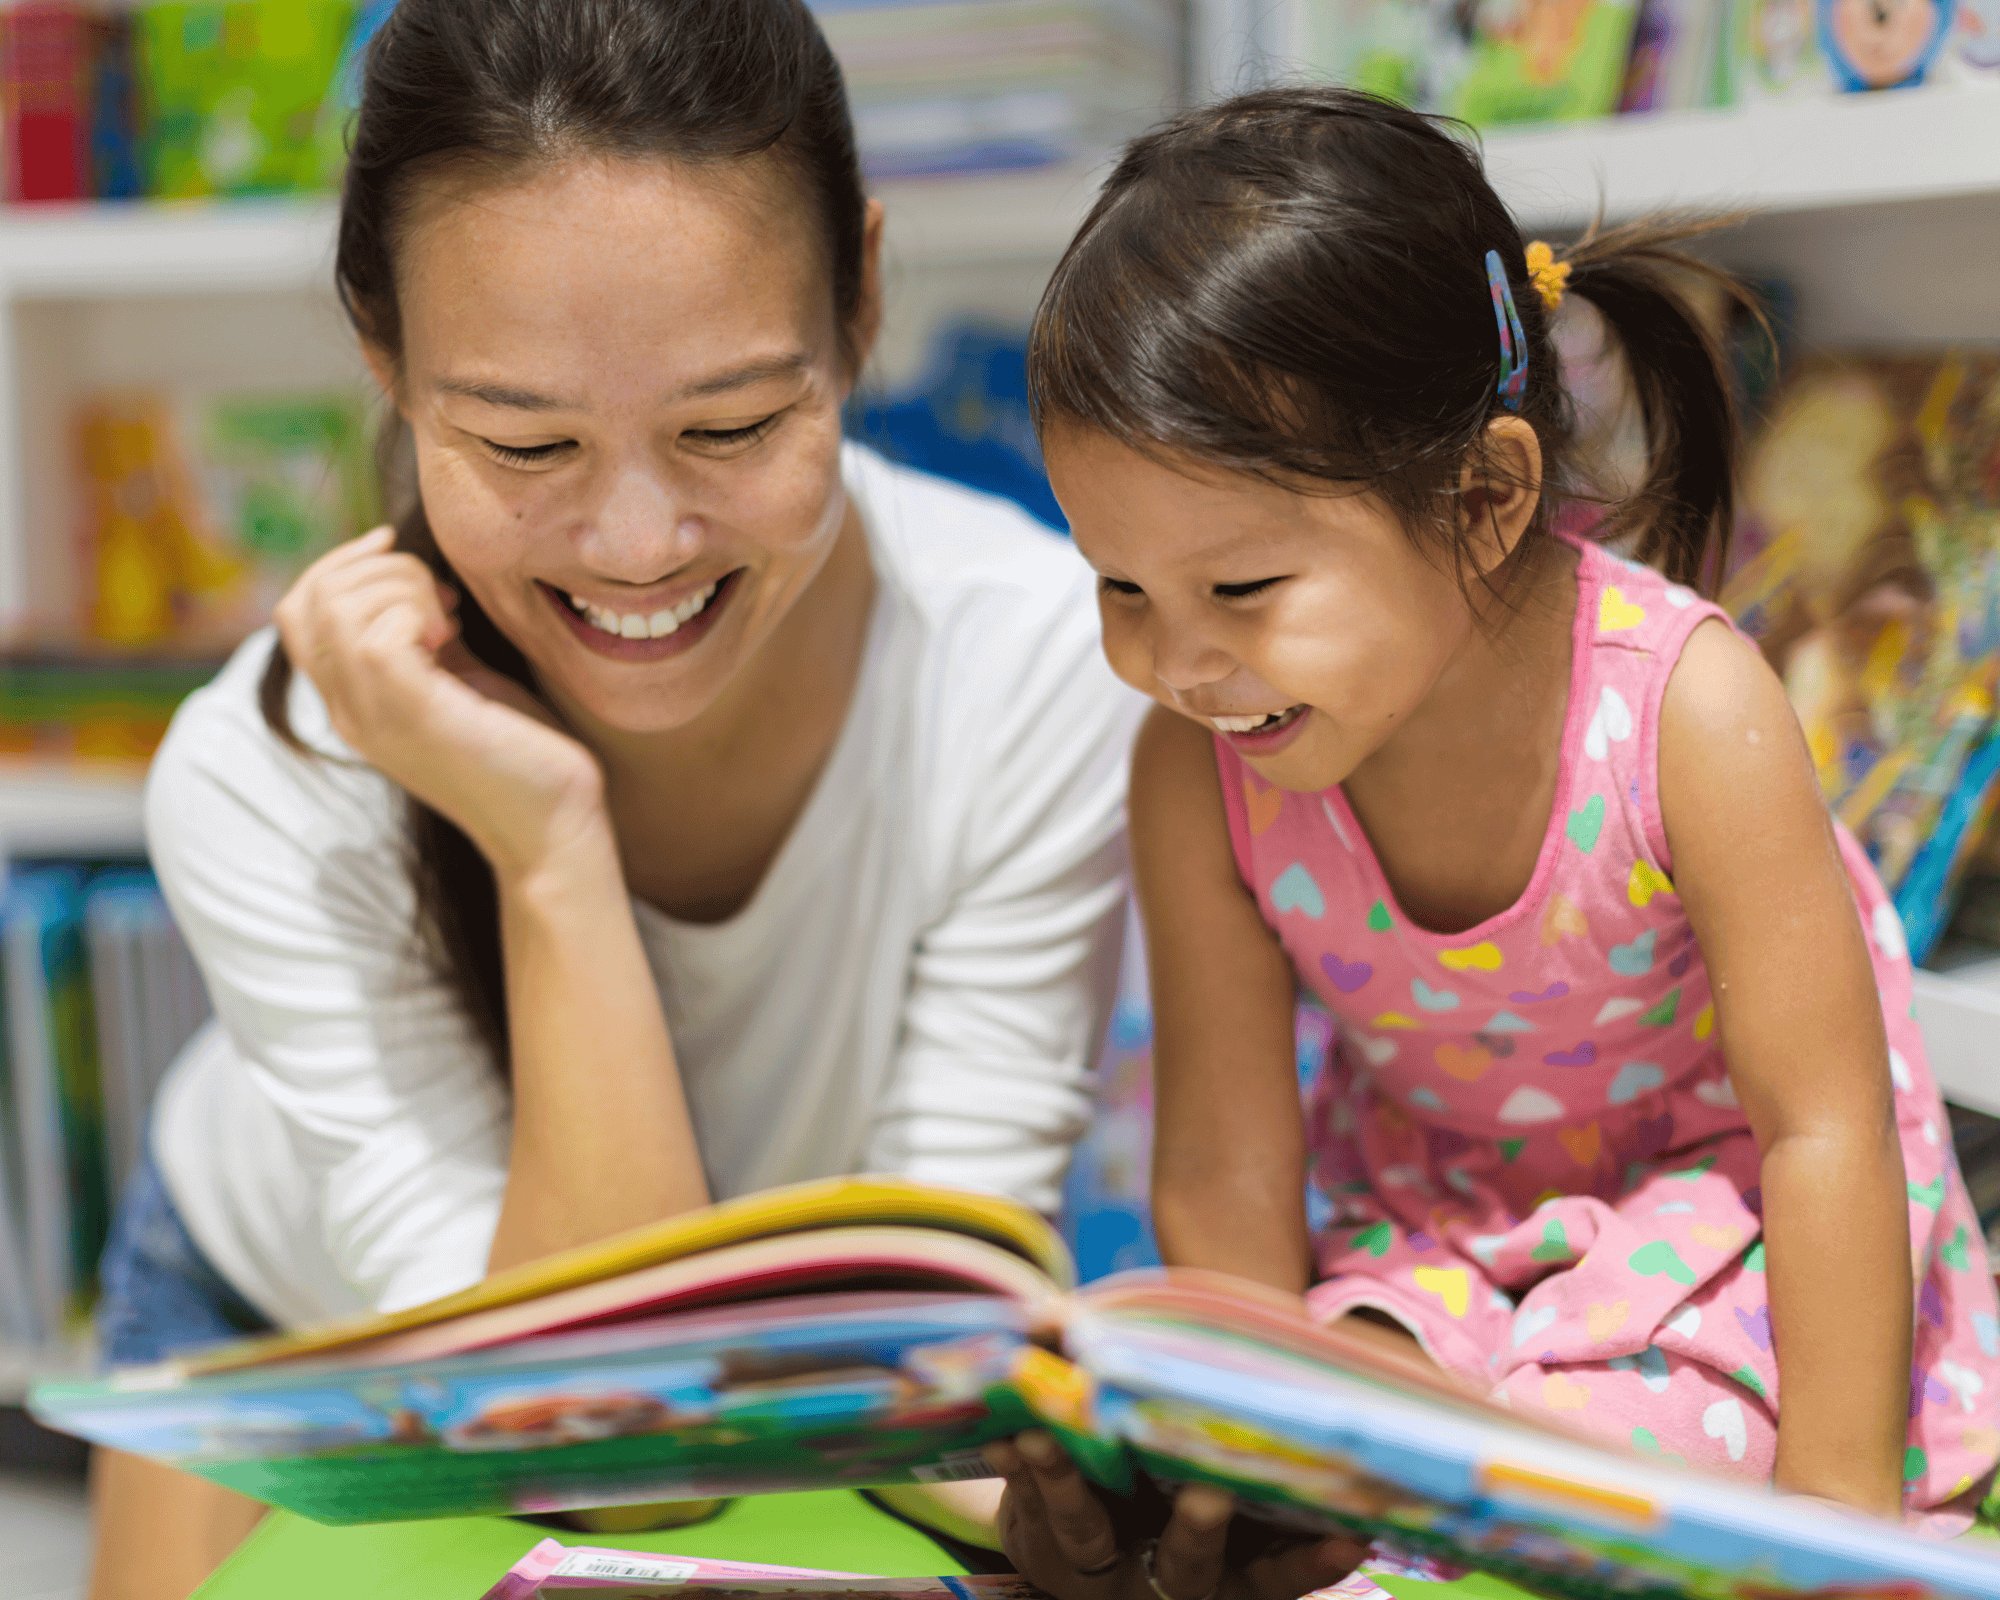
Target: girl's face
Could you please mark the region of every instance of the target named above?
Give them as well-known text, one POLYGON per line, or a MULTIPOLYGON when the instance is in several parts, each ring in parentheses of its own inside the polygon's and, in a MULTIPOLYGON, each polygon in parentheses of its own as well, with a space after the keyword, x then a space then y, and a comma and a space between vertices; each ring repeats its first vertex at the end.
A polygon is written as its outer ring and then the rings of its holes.
POLYGON ((1096 431, 1057 428, 1047 442, 1047 470, 1082 553, 1098 573, 1105 652, 1115 672, 1133 687, 1228 739, 1265 779, 1282 788, 1311 793, 1343 781, 1401 727, 1430 693, 1472 631, 1473 613, 1457 575, 1419 550, 1390 512, 1371 497, 1304 494, 1190 462, 1167 466, 1096 431))
MULTIPOLYGON (((839 471, 840 410, 850 384, 821 241, 793 183, 765 162, 701 170, 659 161, 607 159, 566 162, 511 182, 437 176, 419 190, 397 264, 404 338, 401 362, 373 359, 414 433, 423 502, 441 551, 485 612, 526 657, 556 704, 610 728, 641 733, 684 726, 710 708, 784 621, 826 562, 847 514, 839 471)), ((872 337, 876 223, 870 216, 870 297, 856 339, 872 337)))

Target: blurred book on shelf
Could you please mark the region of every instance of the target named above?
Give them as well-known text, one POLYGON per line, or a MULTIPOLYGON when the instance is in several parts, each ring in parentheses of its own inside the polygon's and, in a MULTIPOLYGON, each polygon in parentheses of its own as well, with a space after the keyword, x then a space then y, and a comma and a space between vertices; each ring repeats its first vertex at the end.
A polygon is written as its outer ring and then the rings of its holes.
POLYGON ((113 649, 223 653, 264 621, 293 578, 317 554, 375 523, 378 504, 368 408, 359 396, 335 393, 174 394, 146 391, 99 395, 84 402, 75 419, 79 631, 84 640, 113 649))
POLYGON ((16 202, 147 198, 182 199, 324 191, 336 186, 345 156, 346 119, 353 105, 358 51, 391 7, 380 0, 31 0, 0 9, 0 82, 9 162, 6 198, 16 202))
POLYGON ((813 0, 812 6, 846 74, 864 166, 875 179, 1041 167, 1097 158, 1177 105, 1183 76, 1180 8, 1170 0, 813 0))
POLYGON ((60 864, 15 872, 0 903, 0 1224, 0 1339, 21 1347, 53 1347, 72 1338, 88 1311, 115 1198, 137 1163, 151 1099, 168 1066, 206 1018, 208 1007, 200 977, 149 874, 134 868, 60 864))
POLYGON ((1990 870, 1994 811, 2000 795, 2000 466, 2000 353, 1955 351, 1906 356, 1821 356, 1799 363, 1779 392, 1746 460, 1735 563, 1722 597, 1784 676, 1830 805, 1864 843, 1896 901, 1918 960, 1930 954, 1950 925, 1968 876, 1990 870))
POLYGON ((2000 84, 2000 0, 1918 0, 1888 7, 1859 0, 1302 0, 1301 67, 1309 72, 1485 126, 1578 121, 1612 114, 1688 110, 1939 84, 2000 84))
POLYGON ((180 702, 215 675, 221 665, 221 657, 135 654, 97 655, 65 651, 18 649, 0 652, 0 760, 22 759, 62 765, 137 764, 148 760, 159 745, 180 702))

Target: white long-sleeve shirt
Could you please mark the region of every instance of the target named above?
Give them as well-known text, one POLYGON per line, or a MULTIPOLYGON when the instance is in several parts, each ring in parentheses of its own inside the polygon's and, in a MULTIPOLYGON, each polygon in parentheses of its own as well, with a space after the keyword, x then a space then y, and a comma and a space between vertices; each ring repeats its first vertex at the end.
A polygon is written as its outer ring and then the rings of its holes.
MULTIPOLYGON (((712 1191, 719 1198, 819 1176, 875 1170, 996 1191, 1053 1209, 1072 1144, 1088 1119, 1087 1069, 1114 985, 1123 891, 1125 766, 1139 708, 1101 661, 1090 575, 1072 549, 1008 505, 848 450, 844 476, 867 529, 879 582, 864 663, 850 715, 801 818, 747 907, 721 925, 685 925, 635 901, 712 1191)), ((401 791, 367 766, 298 756, 265 726, 256 695, 272 640, 256 638, 177 717, 149 780, 146 821, 156 871, 206 978, 218 1016, 173 1069, 154 1119, 154 1151, 191 1234, 227 1279, 281 1326, 414 1304, 483 1277, 505 1185, 510 1107, 502 1079, 416 942, 401 791)), ((311 684, 295 680, 293 724, 314 748, 341 751, 311 684)), ((590 1094, 591 1039, 575 1040, 574 1092, 590 1094)))

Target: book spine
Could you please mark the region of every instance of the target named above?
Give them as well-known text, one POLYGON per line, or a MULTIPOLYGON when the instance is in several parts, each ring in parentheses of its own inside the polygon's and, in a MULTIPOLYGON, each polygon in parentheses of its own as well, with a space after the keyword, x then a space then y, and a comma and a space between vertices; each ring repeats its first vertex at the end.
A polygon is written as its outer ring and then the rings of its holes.
POLYGON ((0 101, 4 106, 7 165, 6 199, 11 202, 58 202, 88 199, 91 191, 89 155, 91 20, 81 6, 64 0, 35 0, 0 12, 0 101))

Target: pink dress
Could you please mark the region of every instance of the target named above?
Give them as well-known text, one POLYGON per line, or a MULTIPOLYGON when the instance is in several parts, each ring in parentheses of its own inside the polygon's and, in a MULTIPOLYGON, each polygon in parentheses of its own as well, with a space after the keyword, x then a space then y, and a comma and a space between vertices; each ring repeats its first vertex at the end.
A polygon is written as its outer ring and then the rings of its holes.
MULTIPOLYGON (((1759 1154, 1724 1067, 1704 961, 1674 889, 1657 794, 1657 723, 1668 678, 1693 628, 1723 613, 1651 570, 1582 543, 1571 687, 1554 811, 1531 882, 1517 904, 1462 934, 1436 935, 1402 913, 1342 789, 1293 794, 1268 787, 1223 743, 1216 750, 1237 863, 1302 980, 1338 1023, 1334 1062, 1315 1092, 1313 1177, 1332 1214, 1320 1231, 1314 1309, 1325 1318, 1372 1306, 1410 1328, 1435 1360, 1519 1409, 1550 1414, 1649 1451, 1767 1479, 1773 1470, 1779 1397, 1760 1223, 1759 1154)), ((1912 974, 1898 918, 1858 845, 1840 838, 1882 994, 1904 1161, 1917 1296, 1905 1488, 1911 1508, 1940 1507, 1989 1477, 2000 1455, 2000 1332, 1993 1279, 1912 1012, 1912 974)))

